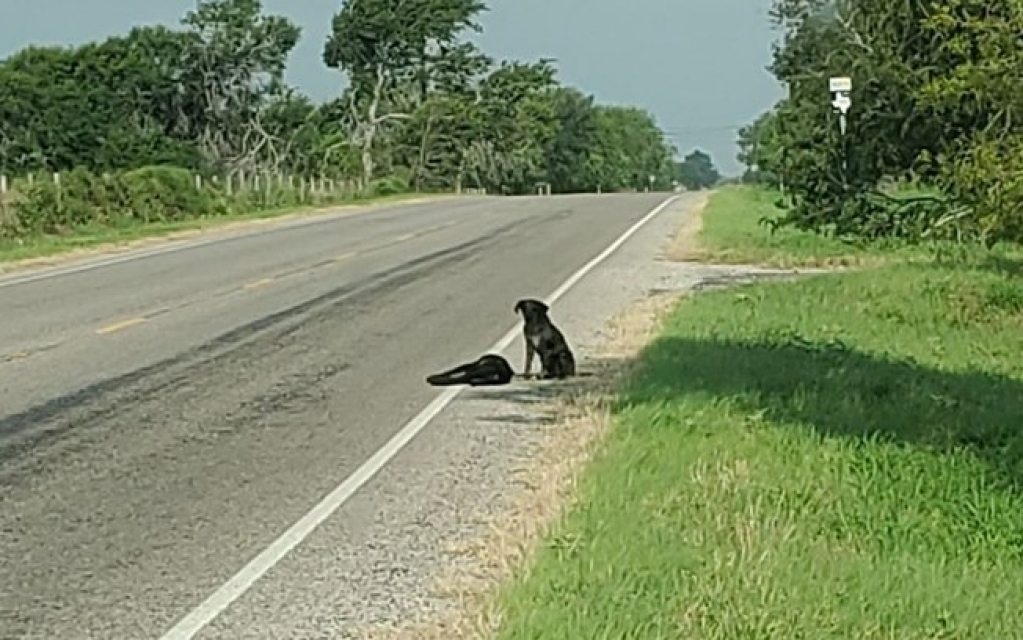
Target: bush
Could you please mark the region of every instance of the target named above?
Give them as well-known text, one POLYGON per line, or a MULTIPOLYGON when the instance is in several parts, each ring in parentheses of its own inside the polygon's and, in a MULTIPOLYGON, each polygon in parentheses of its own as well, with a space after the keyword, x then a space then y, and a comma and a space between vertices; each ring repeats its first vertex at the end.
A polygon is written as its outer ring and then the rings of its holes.
POLYGON ((211 214, 217 210, 215 200, 208 191, 196 183, 195 175, 187 169, 176 167, 158 165, 137 169, 120 174, 118 178, 123 185, 127 198, 118 203, 123 213, 127 213, 131 219, 144 223, 177 221, 211 214))
POLYGON ((198 186, 190 170, 175 167, 152 166, 117 174, 97 175, 79 167, 61 176, 58 180, 40 175, 22 187, 14 218, 13 230, 16 235, 61 234, 87 225, 107 225, 126 222, 169 222, 213 213, 224 209, 214 195, 198 186))
POLYGON ((397 176, 392 176, 374 180, 370 185, 370 191, 373 196, 388 196, 401 194, 410 191, 409 182, 401 177, 397 176))
MULTIPOLYGON (((241 187, 236 176, 229 189, 225 181, 207 178, 198 179, 191 169, 168 165, 153 165, 116 173, 99 175, 82 168, 60 175, 58 181, 50 174, 39 174, 28 180, 18 180, 0 210, 0 237, 17 238, 53 234, 65 234, 81 227, 175 222, 211 216, 272 210, 307 205, 327 205, 348 199, 356 195, 347 181, 318 180, 315 185, 277 176, 249 177, 241 187)), ((370 195, 392 195, 409 191, 407 178, 394 177, 377 180, 371 186, 370 195)))

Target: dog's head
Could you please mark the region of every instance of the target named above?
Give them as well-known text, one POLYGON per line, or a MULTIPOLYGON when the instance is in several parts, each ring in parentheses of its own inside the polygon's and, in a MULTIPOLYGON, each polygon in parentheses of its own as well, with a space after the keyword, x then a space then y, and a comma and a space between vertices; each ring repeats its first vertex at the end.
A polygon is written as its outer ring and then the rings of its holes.
POLYGON ((538 319, 546 317, 549 308, 547 304, 539 300, 533 299, 521 299, 516 304, 514 308, 515 312, 521 314, 524 320, 528 321, 534 319, 538 319))

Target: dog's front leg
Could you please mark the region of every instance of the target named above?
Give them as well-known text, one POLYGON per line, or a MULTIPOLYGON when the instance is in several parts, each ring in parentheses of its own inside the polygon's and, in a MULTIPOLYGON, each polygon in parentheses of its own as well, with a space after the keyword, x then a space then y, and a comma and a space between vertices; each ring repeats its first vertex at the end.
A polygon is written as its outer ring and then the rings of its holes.
POLYGON ((528 377, 530 373, 532 364, 534 358, 535 350, 530 340, 527 338, 525 341, 525 358, 524 377, 528 377))

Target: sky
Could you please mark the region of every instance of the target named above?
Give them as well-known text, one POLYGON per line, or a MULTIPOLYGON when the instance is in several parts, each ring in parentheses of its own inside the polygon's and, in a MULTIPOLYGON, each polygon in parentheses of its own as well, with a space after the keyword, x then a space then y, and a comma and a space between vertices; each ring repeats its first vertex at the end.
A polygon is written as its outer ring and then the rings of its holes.
MULTIPOLYGON (((492 57, 534 60, 543 57, 556 58, 560 80, 593 95, 602 103, 634 105, 649 109, 683 155, 697 148, 709 153, 726 176, 740 173, 735 146, 736 130, 770 107, 782 94, 781 88, 765 69, 770 60, 770 45, 775 38, 766 16, 771 0, 488 0, 490 10, 481 18, 485 33, 473 39, 492 57)), ((30 44, 76 45, 127 31, 131 26, 162 23, 174 26, 195 0, 0 0, 4 5, 0 22, 0 59, 30 44)), ((341 0, 263 0, 266 12, 286 15, 303 28, 303 38, 292 54, 287 78, 317 100, 336 96, 344 85, 343 77, 322 65, 321 54, 332 16, 341 7, 341 0)))

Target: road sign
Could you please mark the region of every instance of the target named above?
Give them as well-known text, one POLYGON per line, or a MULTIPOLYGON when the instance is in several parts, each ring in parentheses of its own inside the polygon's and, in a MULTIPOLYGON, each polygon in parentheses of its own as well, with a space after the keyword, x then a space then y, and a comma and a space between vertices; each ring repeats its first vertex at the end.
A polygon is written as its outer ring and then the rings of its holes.
POLYGON ((843 76, 841 77, 833 77, 829 79, 829 91, 832 93, 849 93, 852 89, 852 78, 843 76))
POLYGON ((832 105, 842 114, 847 114, 851 106, 852 102, 847 94, 841 93, 832 101, 832 105))
POLYGON ((840 113, 840 122, 843 135, 846 129, 846 123, 845 119, 851 107, 852 103, 850 94, 852 89, 852 78, 845 76, 839 76, 829 78, 829 90, 832 96, 832 107, 840 113))

